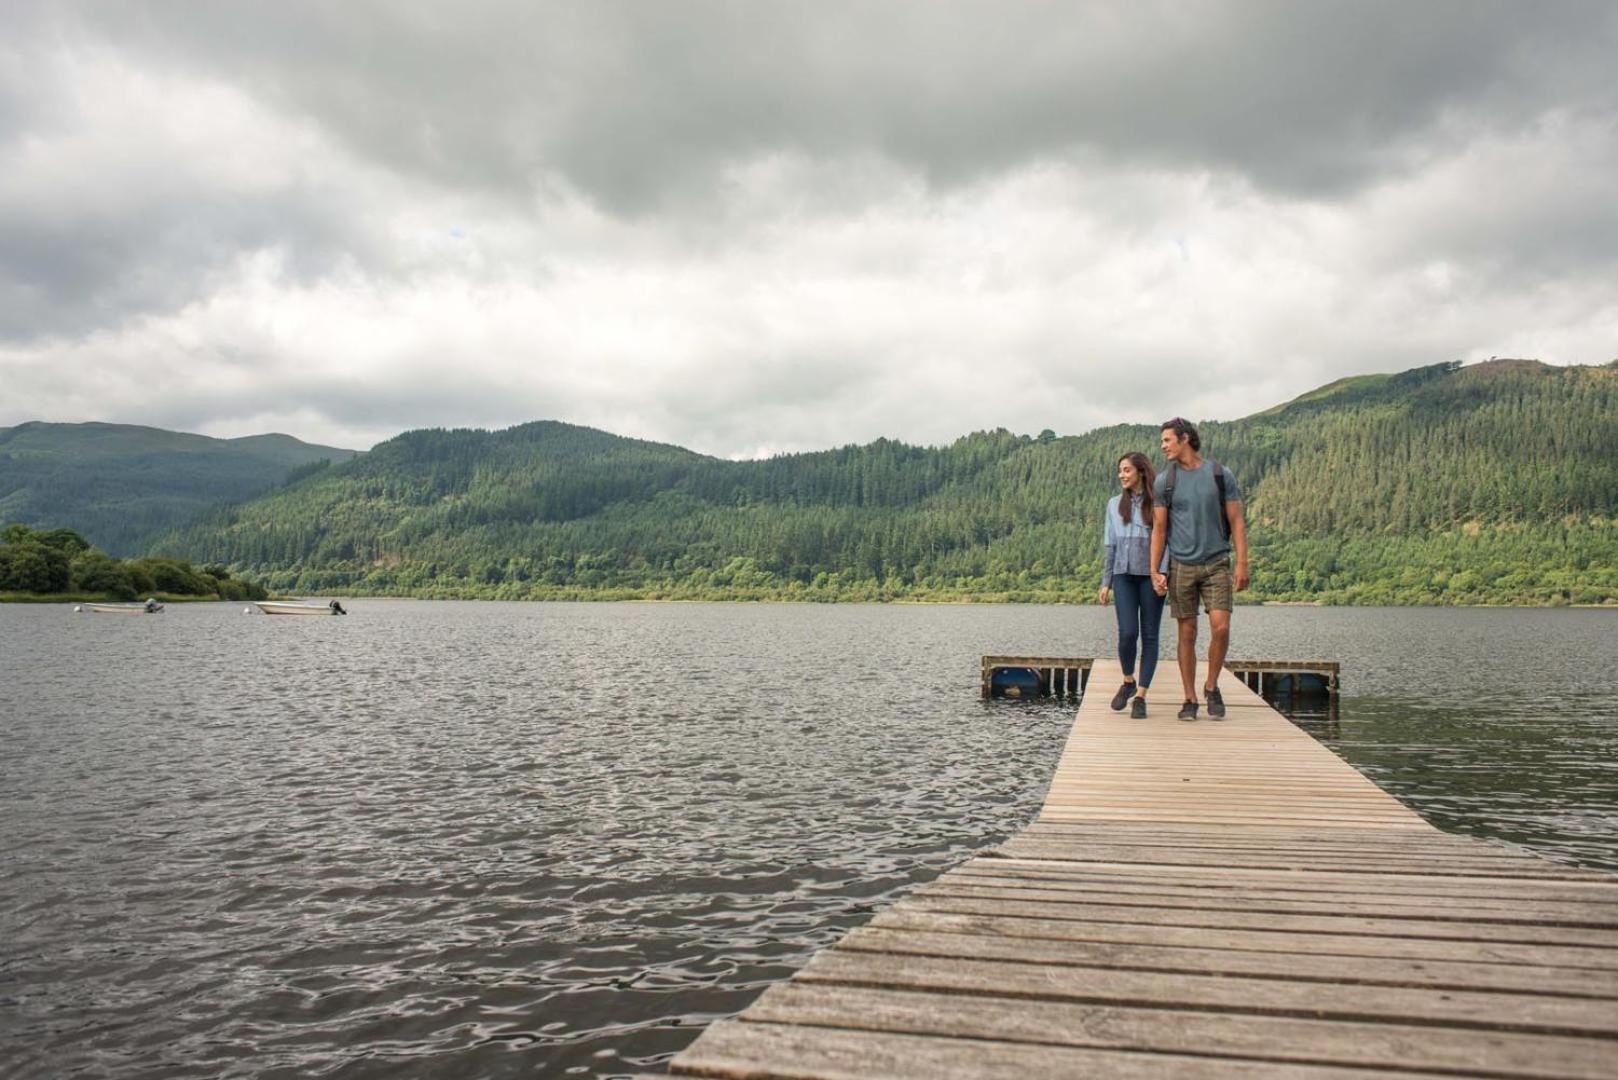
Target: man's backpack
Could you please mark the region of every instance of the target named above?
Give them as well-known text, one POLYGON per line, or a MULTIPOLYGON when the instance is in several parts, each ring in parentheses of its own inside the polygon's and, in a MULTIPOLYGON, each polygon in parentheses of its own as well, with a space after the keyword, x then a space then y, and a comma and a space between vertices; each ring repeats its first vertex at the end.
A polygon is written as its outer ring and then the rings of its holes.
MULTIPOLYGON (((1229 541, 1231 535, 1229 518, 1225 510, 1227 499, 1227 483, 1225 470, 1217 461, 1211 458, 1204 459, 1211 465, 1218 495, 1220 512, 1219 517, 1224 539, 1229 541)), ((1178 465, 1173 461, 1167 465, 1161 504, 1168 515, 1164 532, 1166 544, 1172 528, 1172 507, 1175 485, 1177 481, 1178 465)))

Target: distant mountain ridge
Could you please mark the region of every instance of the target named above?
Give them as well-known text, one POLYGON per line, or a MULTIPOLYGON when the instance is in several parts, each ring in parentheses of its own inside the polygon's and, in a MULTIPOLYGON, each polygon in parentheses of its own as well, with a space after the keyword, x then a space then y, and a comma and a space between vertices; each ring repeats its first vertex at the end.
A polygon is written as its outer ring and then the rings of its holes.
POLYGON ((34 421, 0 429, 0 521, 41 528, 70 527, 112 555, 134 555, 143 552, 153 538, 189 523, 199 512, 216 504, 252 499, 320 461, 345 462, 357 451, 309 444, 282 433, 223 439, 141 426, 94 422, 71 424, 34 421))
MULTIPOLYGON (((1126 450, 1143 450, 1158 461, 1156 427, 1124 424, 1068 438, 979 431, 945 447, 916 447, 893 441, 737 463, 550 420, 497 432, 432 429, 405 433, 365 454, 244 504, 215 510, 161 541, 165 551, 264 577, 276 588, 382 594, 503 597, 618 596, 836 599, 982 597, 1050 600, 1092 597, 1099 582, 1101 508, 1115 488, 1115 461, 1126 450)), ((1240 477, 1252 526, 1255 597, 1347 603, 1618 603, 1618 365, 1562 368, 1513 359, 1460 368, 1456 363, 1345 379, 1240 420, 1203 425, 1205 449, 1240 477)))

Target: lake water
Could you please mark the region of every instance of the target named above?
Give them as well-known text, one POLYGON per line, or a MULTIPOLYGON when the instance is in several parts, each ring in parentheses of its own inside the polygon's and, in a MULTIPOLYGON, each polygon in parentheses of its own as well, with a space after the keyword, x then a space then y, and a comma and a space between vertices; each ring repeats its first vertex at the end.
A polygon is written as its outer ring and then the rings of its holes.
MULTIPOLYGON (((1114 639, 1111 611, 1095 607, 432 603, 360 600, 346 619, 244 617, 240 604, 174 606, 157 618, 74 616, 68 607, 0 606, 0 1075, 69 1077, 614 1076, 659 1067, 712 1019, 735 1012, 879 907, 1024 825, 1036 812, 1071 722, 1072 706, 979 701, 978 660, 987 652, 1107 655, 1114 639)), ((1344 685, 1337 720, 1300 722, 1443 829, 1521 842, 1553 858, 1618 871, 1618 611, 1269 608, 1236 612, 1233 655, 1340 659, 1344 685)), ((1177 677, 1161 668, 1156 721, 1171 725, 1177 677)))

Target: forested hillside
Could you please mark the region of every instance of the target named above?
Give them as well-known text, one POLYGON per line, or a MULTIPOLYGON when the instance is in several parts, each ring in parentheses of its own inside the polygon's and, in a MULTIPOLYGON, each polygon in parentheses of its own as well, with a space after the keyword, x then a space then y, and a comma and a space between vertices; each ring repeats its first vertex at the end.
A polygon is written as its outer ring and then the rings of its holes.
POLYGON ((190 523, 200 511, 220 503, 250 499, 294 477, 295 470, 351 459, 355 451, 308 444, 286 435, 264 435, 226 440, 131 425, 99 423, 66 424, 31 422, 0 430, 0 522, 43 528, 71 527, 100 549, 118 556, 142 553, 155 536, 190 523))
MULTIPOLYGON (((1099 582, 1101 508, 1114 489, 1115 460, 1125 450, 1142 449, 1158 460, 1155 426, 1120 426, 1066 438, 981 431, 936 449, 891 442, 735 463, 558 423, 540 422, 499 432, 416 430, 251 503, 219 511, 158 546, 199 562, 224 563, 286 589, 442 596, 575 596, 1078 599, 1092 596, 1099 582)), ((1618 366, 1558 368, 1525 361, 1498 361, 1462 369, 1452 364, 1342 381, 1243 420, 1204 426, 1204 447, 1242 479, 1253 536, 1254 598, 1357 603, 1618 603, 1618 366)))

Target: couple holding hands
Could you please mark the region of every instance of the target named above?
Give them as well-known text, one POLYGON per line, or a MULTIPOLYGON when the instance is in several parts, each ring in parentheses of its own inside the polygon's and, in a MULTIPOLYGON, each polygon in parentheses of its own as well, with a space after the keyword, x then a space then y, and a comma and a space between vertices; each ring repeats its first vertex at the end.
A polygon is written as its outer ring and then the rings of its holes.
POLYGON ((1103 578, 1098 600, 1105 604, 1111 596, 1117 612, 1119 657, 1126 680, 1110 702, 1116 712, 1130 706, 1133 718, 1147 717, 1147 693, 1157 665, 1162 607, 1166 598, 1178 623, 1178 661, 1185 698, 1177 719, 1195 721, 1203 701, 1211 719, 1223 719, 1227 713, 1217 683, 1227 652, 1234 593, 1249 585, 1248 547, 1240 493, 1235 476, 1213 459, 1202 456, 1200 434, 1191 422, 1177 417, 1161 425, 1161 446, 1166 465, 1160 474, 1142 452, 1127 453, 1117 462, 1120 493, 1108 502, 1105 517, 1103 578), (1195 678, 1199 602, 1207 613, 1211 630, 1206 677, 1199 700, 1195 678), (1137 647, 1140 661, 1139 679, 1135 675, 1137 647))

